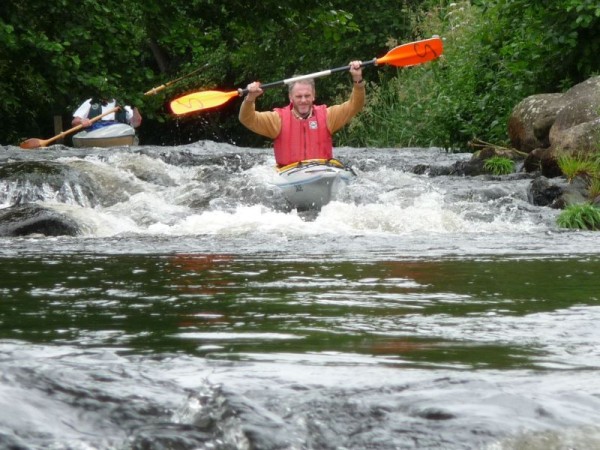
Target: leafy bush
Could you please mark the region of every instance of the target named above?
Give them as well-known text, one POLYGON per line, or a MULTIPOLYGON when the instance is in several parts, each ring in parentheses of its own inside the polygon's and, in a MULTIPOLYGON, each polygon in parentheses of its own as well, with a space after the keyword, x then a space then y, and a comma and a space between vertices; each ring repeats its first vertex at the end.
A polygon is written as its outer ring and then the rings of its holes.
POLYGON ((570 205, 561 212, 557 219, 557 225, 563 228, 589 230, 600 230, 600 209, 593 205, 588 203, 582 204, 570 205))
POLYGON ((369 110, 358 119, 364 123, 348 131, 369 132, 369 137, 360 137, 353 134, 349 141, 380 146, 438 146, 448 149, 466 149, 469 141, 476 137, 492 142, 503 143, 507 142, 506 125, 508 115, 516 103, 533 91, 526 90, 520 80, 508 75, 494 47, 495 39, 492 32, 494 19, 490 16, 483 17, 482 8, 471 6, 469 1, 453 2, 447 7, 438 7, 424 15, 423 19, 418 25, 418 31, 425 37, 440 33, 444 40, 444 55, 438 61, 417 67, 412 67, 399 71, 394 82, 381 83, 379 88, 373 92, 369 91, 369 110))

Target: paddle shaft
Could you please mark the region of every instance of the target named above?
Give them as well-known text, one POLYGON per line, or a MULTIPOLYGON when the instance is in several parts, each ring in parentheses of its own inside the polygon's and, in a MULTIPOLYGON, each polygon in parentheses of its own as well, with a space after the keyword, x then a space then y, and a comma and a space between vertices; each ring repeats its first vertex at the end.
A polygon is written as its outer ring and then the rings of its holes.
POLYGON ((196 74, 209 65, 208 62, 201 67, 187 74, 156 87, 153 88, 145 92, 144 95, 153 95, 162 90, 178 82, 188 78, 196 74))
MULTIPOLYGON (((433 38, 406 44, 397 47, 391 50, 384 57, 372 59, 361 63, 361 67, 381 64, 404 65, 410 65, 420 61, 418 60, 428 61, 440 55, 442 50, 441 41, 438 36, 433 37, 433 38)), ((297 76, 261 85, 261 89, 266 89, 284 84, 289 85, 298 81, 317 78, 327 76, 337 72, 346 71, 350 69, 351 65, 347 65, 335 68, 304 75, 297 76)), ((237 89, 240 96, 246 95, 249 91, 247 89, 237 89)))
MULTIPOLYGON (((346 65, 326 70, 298 76, 293 77, 281 80, 260 85, 260 88, 264 90, 270 88, 279 86, 284 84, 287 85, 300 81, 328 76, 334 73, 351 70, 351 65, 346 65)), ((376 64, 377 59, 375 57, 374 59, 367 61, 361 63, 361 67, 364 67, 376 64)), ((248 92, 248 88, 238 89, 239 96, 245 96, 248 92)))

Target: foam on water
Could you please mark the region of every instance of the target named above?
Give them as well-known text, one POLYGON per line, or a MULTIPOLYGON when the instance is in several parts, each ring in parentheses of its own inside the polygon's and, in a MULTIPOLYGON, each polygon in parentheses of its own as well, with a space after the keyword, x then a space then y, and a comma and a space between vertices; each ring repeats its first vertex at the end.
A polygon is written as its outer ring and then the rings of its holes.
POLYGON ((83 172, 93 183, 91 187, 68 183, 58 191, 42 187, 7 185, 1 201, 5 207, 19 195, 18 190, 23 189, 38 198, 38 202, 68 215, 79 223, 84 237, 139 236, 176 236, 219 235, 242 237, 257 233, 276 236, 372 236, 431 237, 447 235, 526 234, 554 231, 557 211, 533 206, 527 202, 528 180, 491 180, 475 177, 431 177, 413 174, 407 169, 417 163, 443 159, 446 164, 465 159, 465 155, 441 153, 435 149, 372 151, 345 149, 359 167, 357 179, 341 192, 339 198, 311 217, 288 210, 281 193, 272 183, 275 177, 274 162, 269 149, 258 154, 213 143, 172 149, 144 149, 144 153, 134 151, 85 153, 81 156, 57 156, 55 160, 83 172))
MULTIPOLYGON (((519 200, 506 206, 495 200, 484 202, 451 202, 443 192, 427 183, 428 189, 414 194, 416 181, 409 188, 410 193, 396 192, 393 198, 388 192, 379 196, 385 199, 363 204, 347 201, 335 201, 325 206, 315 219, 307 221, 295 211, 288 212, 278 211, 261 204, 250 205, 236 204, 200 210, 173 200, 179 200, 183 194, 167 189, 163 192, 141 192, 133 194, 126 200, 107 207, 85 208, 81 211, 71 210, 71 214, 86 225, 87 234, 91 236, 109 236, 124 233, 134 233, 164 235, 186 235, 209 234, 243 235, 252 232, 272 233, 285 235, 344 234, 387 234, 398 235, 430 233, 438 234, 453 233, 489 233, 534 232, 554 229, 553 211, 545 212, 545 218, 540 221, 540 212, 529 213, 520 209, 519 200)), ((363 189, 362 184, 348 189, 363 189)))

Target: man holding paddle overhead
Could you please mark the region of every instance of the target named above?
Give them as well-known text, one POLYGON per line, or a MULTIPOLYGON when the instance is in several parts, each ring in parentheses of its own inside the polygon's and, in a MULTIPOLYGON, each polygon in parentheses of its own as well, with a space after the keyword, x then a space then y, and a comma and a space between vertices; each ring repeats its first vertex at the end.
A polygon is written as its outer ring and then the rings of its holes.
POLYGON ((247 94, 240 109, 239 121, 251 131, 274 140, 275 159, 279 168, 302 161, 319 159, 328 160, 333 159, 333 144, 332 135, 348 123, 363 108, 365 101, 365 84, 362 78, 362 61, 352 61, 349 65, 349 70, 353 80, 353 89, 349 100, 339 105, 327 106, 314 104, 316 92, 313 78, 302 78, 289 84, 289 105, 282 108, 276 108, 272 111, 261 112, 255 111, 255 101, 263 92, 260 82, 250 83, 247 87, 247 94))

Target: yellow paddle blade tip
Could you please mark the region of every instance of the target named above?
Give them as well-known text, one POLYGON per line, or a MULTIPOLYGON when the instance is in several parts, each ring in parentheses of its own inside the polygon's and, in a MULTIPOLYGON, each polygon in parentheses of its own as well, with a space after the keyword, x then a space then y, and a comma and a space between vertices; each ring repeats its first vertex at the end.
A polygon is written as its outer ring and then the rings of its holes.
POLYGON ((232 98, 239 95, 238 91, 223 92, 219 91, 200 91, 188 94, 171 101, 170 106, 172 112, 177 115, 182 115, 218 107, 224 104, 232 98))

